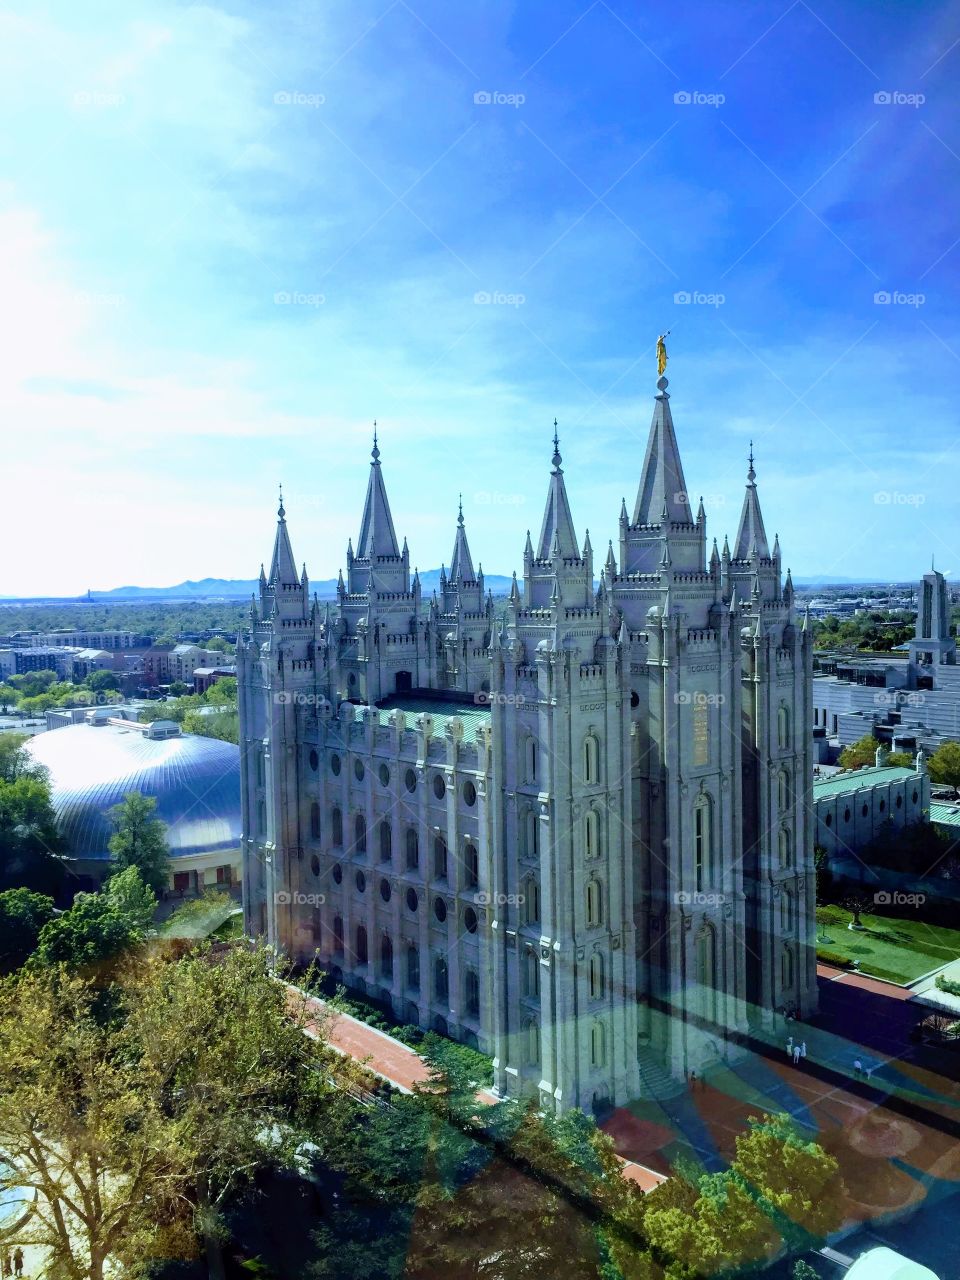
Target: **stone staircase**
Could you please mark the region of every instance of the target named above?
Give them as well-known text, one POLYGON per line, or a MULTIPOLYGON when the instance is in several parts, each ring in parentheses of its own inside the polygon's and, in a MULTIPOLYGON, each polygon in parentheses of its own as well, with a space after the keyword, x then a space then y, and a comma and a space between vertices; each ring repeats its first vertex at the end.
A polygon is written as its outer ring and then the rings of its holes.
POLYGON ((655 1050, 646 1047, 639 1054, 640 1079, 644 1096, 657 1102, 678 1097, 686 1091, 686 1083, 671 1075, 655 1050))

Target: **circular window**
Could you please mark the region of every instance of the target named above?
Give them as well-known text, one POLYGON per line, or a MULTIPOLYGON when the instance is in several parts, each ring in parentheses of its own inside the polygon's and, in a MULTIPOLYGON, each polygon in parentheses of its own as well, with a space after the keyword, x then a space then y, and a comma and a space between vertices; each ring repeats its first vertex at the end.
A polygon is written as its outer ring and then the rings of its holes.
POLYGON ((631 691, 630 698, 630 705, 632 709, 638 708, 640 702, 639 694, 635 691, 631 691))
POLYGON ((881 799, 879 803, 879 812, 881 813, 885 812, 886 804, 885 800, 881 799))
POLYGON ((868 805, 865 803, 863 803, 861 812, 863 817, 867 817, 869 810, 868 805))
POLYGON ((843 815, 845 823, 850 821, 851 816, 851 812, 848 806, 844 811, 844 815, 843 815))
POLYGON ((335 776, 339 776, 341 771, 341 760, 338 754, 333 754, 330 759, 330 767, 332 772, 335 776))
POLYGON ((434 913, 437 920, 442 923, 446 920, 447 914, 447 909, 446 904, 442 898, 438 897, 434 901, 434 913))
POLYGON ((469 807, 473 807, 476 803, 477 795, 476 786, 469 780, 464 784, 462 793, 465 804, 469 807))
POLYGON ((381 762, 378 771, 379 780, 382 786, 387 787, 390 781, 390 771, 387 765, 381 762))
POLYGON ((342 866, 337 862, 332 869, 332 876, 335 883, 339 885, 342 881, 343 875, 342 866))
POLYGON ((318 857, 315 853, 311 859, 311 870, 314 877, 318 877, 320 874, 320 862, 318 857))
POLYGON ((359 870, 356 872, 355 881, 357 890, 361 893, 365 892, 366 882, 364 873, 359 870))
POLYGON ((358 781, 362 781, 365 775, 364 763, 358 758, 354 760, 354 773, 355 777, 358 781))
POLYGON ((415 771, 412 769, 407 769, 404 779, 404 783, 407 791, 411 793, 415 792, 417 787, 417 777, 415 771))
POLYGON ((902 807, 903 799, 901 795, 897 795, 896 800, 896 806, 898 809, 902 807))
POLYGON ((827 814, 824 820, 825 824, 828 828, 832 826, 832 814, 827 814))
POLYGON ((406 905, 411 912, 416 912, 418 905, 418 898, 416 890, 412 887, 407 889, 406 894, 406 905))
POLYGON ((315 772, 318 770, 319 764, 319 757, 317 752, 315 749, 311 749, 309 755, 309 762, 311 770, 315 772))
POLYGON ((478 923, 478 916, 473 908, 467 907, 464 913, 463 919, 464 927, 468 933, 473 934, 477 931, 478 923))
POLYGON ((384 877, 380 882, 379 888, 380 896, 385 903, 389 902, 391 898, 391 887, 389 881, 384 877))
POLYGON ((350 672, 348 676, 348 683, 351 685, 355 685, 357 681, 356 673, 350 672))
POLYGON ((911 798, 913 804, 916 804, 919 798, 917 790, 914 790, 911 798))
POLYGON ((437 799, 441 799, 445 796, 446 786, 443 778, 440 774, 436 774, 433 780, 433 787, 434 793, 437 799))

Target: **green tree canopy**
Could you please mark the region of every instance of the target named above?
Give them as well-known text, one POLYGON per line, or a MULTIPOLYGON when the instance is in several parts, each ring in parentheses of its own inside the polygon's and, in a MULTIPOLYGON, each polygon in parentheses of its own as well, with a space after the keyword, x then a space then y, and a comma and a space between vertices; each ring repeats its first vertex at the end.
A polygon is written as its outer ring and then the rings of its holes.
POLYGON ((164 824, 155 817, 156 801, 153 797, 146 797, 137 792, 127 793, 122 802, 111 809, 108 815, 115 828, 108 845, 117 872, 133 866, 138 869, 144 881, 157 894, 163 892, 169 884, 170 864, 164 824))
POLYGON ((36 947, 42 927, 53 917, 54 907, 53 899, 45 895, 37 894, 25 888, 18 888, 0 892, 0 974, 7 973, 21 966, 36 947))
POLYGON ((839 757, 839 765, 845 769, 857 769, 865 765, 874 765, 877 751, 881 745, 876 738, 868 734, 863 737, 856 742, 844 748, 839 757))
POLYGON ((116 674, 108 670, 97 670, 89 674, 83 682, 86 688, 94 692, 117 691, 120 687, 120 683, 116 674))
POLYGON ((960 787, 960 742, 944 742, 928 759, 928 771, 932 782, 941 785, 960 787))
POLYGON ((36 948, 29 963, 35 967, 63 966, 76 971, 93 971, 142 941, 143 932, 138 919, 127 914, 125 901, 112 898, 107 892, 77 894, 70 909, 49 920, 40 931, 36 948))
POLYGON ((63 879, 62 844, 51 799, 47 772, 32 760, 24 746, 25 739, 19 735, 0 735, 0 890, 23 887, 56 896, 63 879))

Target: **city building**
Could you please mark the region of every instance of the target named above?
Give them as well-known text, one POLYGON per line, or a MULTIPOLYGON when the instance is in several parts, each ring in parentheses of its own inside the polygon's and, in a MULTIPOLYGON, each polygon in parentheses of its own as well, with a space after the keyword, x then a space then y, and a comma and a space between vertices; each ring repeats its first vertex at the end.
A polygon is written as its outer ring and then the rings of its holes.
POLYGON ((139 636, 132 631, 116 630, 93 631, 89 630, 62 629, 43 633, 34 633, 29 640, 33 645, 62 646, 112 651, 127 649, 150 643, 149 637, 139 636))
POLYGON ((837 773, 831 777, 814 779, 815 844, 827 852, 835 869, 846 874, 852 871, 852 878, 860 878, 856 854, 867 846, 884 830, 894 827, 900 829, 910 824, 929 821, 931 816, 931 784, 921 751, 913 768, 890 766, 885 763, 885 751, 879 750, 875 765, 837 773))
POLYGON ((147 686, 177 682, 192 683, 195 671, 202 667, 214 667, 223 662, 224 655, 221 651, 204 649, 195 644, 179 643, 174 645, 153 645, 143 654, 143 679, 147 686))
POLYGON ((946 740, 960 740, 960 666, 957 662, 956 636, 951 635, 949 590, 943 574, 933 569, 921 579, 915 636, 903 658, 845 658, 819 659, 818 666, 823 673, 813 677, 814 725, 821 727, 843 747, 871 734, 895 750, 932 752, 946 740))
POLYGON ((220 679, 236 677, 236 668, 234 664, 228 665, 200 667, 196 668, 193 673, 194 691, 202 694, 220 679))
POLYGON ((499 1093, 537 1097, 545 1108, 602 1107, 652 1092, 667 1072, 677 1082, 734 1053, 753 1024, 773 1028, 777 1011, 809 1014, 815 1006, 811 697, 812 634, 795 610, 792 576, 783 577, 779 541, 770 546, 761 513, 752 450, 737 537, 708 551, 706 513, 688 498, 665 380, 661 378, 632 514, 624 501, 595 586, 594 546, 576 533, 556 431, 540 536, 526 538, 522 568, 500 617, 473 560, 461 507, 449 567, 429 601, 394 530, 376 434, 356 549, 350 541, 335 603, 311 600, 306 568, 297 571, 282 500, 269 574, 263 570, 237 656, 240 705, 246 926, 298 960, 314 958, 347 985, 387 1002, 401 1020, 436 1029, 491 1053, 499 1093))
POLYGON ((85 721, 37 735, 27 746, 31 756, 49 770, 52 801, 75 873, 93 884, 102 879, 110 859, 108 843, 113 830, 107 812, 132 791, 157 799, 156 816, 165 823, 172 864, 169 894, 189 895, 211 886, 239 888, 241 877, 240 769, 238 747, 215 739, 183 734, 173 721, 158 721, 148 725, 106 714, 114 708, 97 708, 87 712, 85 721))

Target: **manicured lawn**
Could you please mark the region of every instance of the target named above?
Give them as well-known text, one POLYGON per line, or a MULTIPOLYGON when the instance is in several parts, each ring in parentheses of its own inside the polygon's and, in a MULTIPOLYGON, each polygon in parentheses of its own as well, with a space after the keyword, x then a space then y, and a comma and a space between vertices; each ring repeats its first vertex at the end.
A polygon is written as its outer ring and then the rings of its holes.
POLYGON ((941 965, 960 956, 960 930, 926 924, 914 918, 862 915, 863 931, 848 930, 851 913, 837 906, 829 905, 817 909, 818 932, 817 943, 818 955, 829 964, 831 956, 859 961, 859 971, 905 985, 941 965), (824 933, 831 940, 825 942, 824 933))

